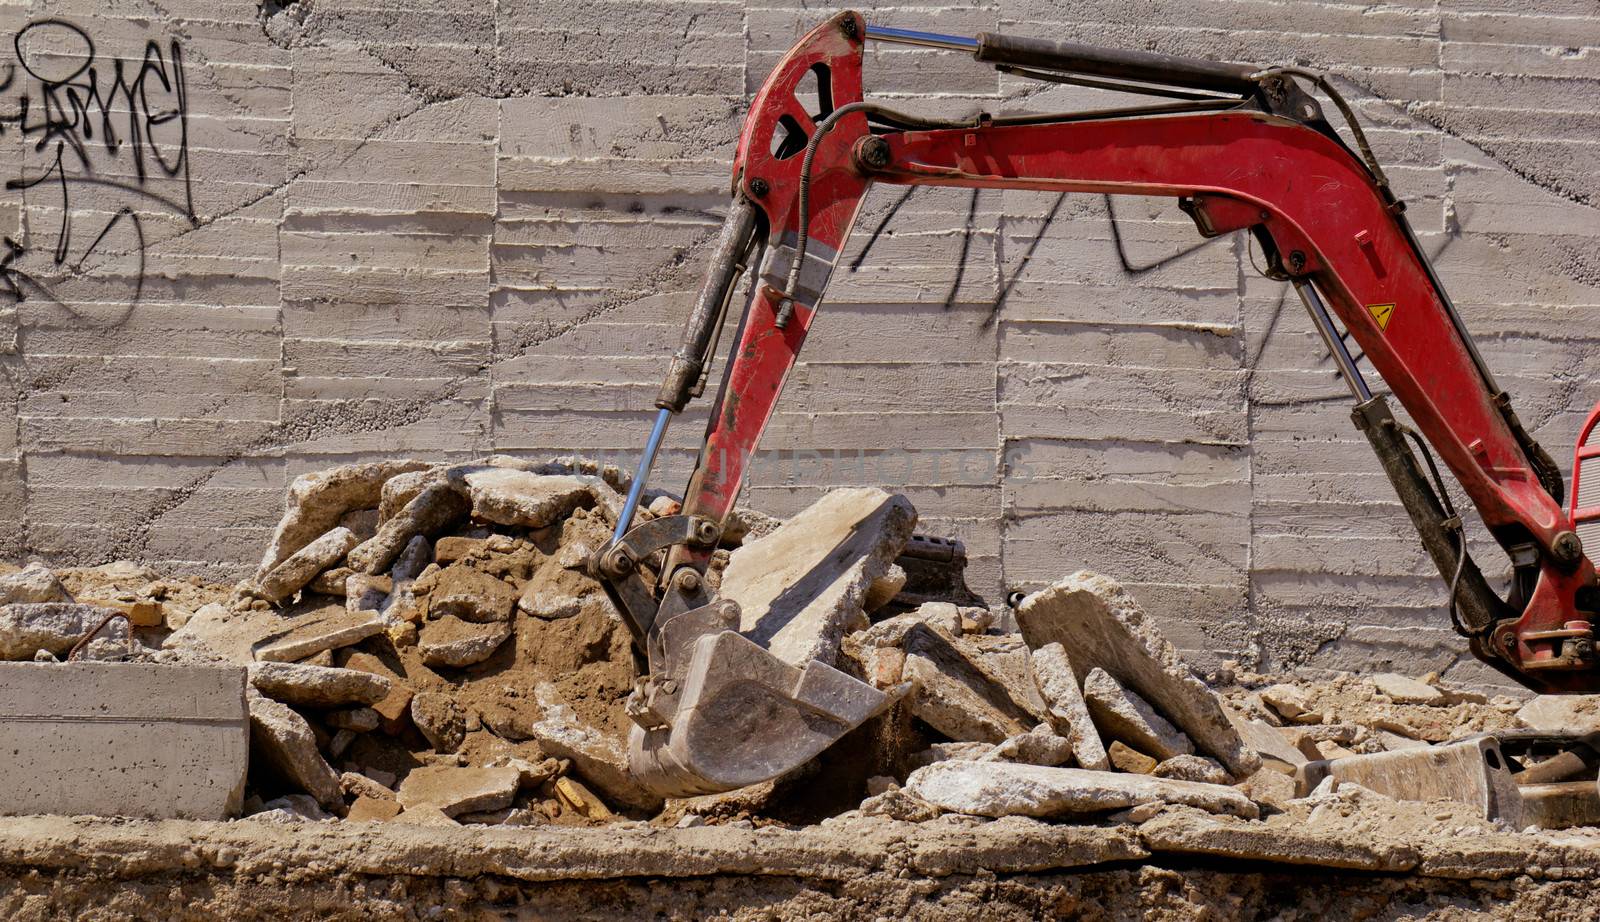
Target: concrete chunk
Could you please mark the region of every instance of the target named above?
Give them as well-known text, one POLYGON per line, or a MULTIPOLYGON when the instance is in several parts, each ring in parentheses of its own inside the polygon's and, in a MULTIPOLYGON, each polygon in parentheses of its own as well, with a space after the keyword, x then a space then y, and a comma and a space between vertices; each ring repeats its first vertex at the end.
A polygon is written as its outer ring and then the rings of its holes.
POLYGON ((1169 759, 1176 755, 1193 754, 1194 748, 1188 737, 1171 725, 1142 698, 1125 688, 1102 669, 1096 668, 1089 672, 1083 687, 1084 700, 1097 727, 1107 735, 1161 760, 1169 759))
POLYGON ((414 808, 405 810, 391 821, 398 824, 437 827, 456 827, 460 824, 439 808, 430 804, 421 804, 414 808))
POLYGON ((342 809, 343 803, 338 774, 331 768, 318 750, 316 739, 310 726, 300 715, 286 705, 261 695, 252 694, 248 699, 252 756, 260 756, 263 764, 277 773, 285 782, 315 797, 324 807, 342 809))
POLYGON ((1072 665, 1081 682, 1090 669, 1098 667, 1149 701, 1203 751, 1215 757, 1236 777, 1247 777, 1260 767, 1260 757, 1246 746, 1228 720, 1216 695, 1190 671, 1175 649, 1147 618, 1134 599, 1111 579, 1086 571, 1082 571, 1026 598, 1016 610, 1018 624, 1029 646, 1035 649, 1057 641, 1072 651, 1072 665))
POLYGON ((1530 700, 1517 713, 1518 720, 1527 728, 1554 733, 1566 733, 1581 734, 1600 730, 1600 695, 1539 695, 1530 700))
POLYGON ((452 469, 449 473, 452 480, 460 484, 471 501, 471 514, 475 519, 513 527, 543 528, 571 514, 576 508, 594 506, 595 498, 592 486, 599 479, 580 475, 541 474, 515 469, 489 466, 452 469))
POLYGON ((1160 763, 1155 759, 1126 745, 1120 741, 1113 741, 1108 749, 1108 761, 1117 771, 1145 775, 1151 775, 1160 763))
POLYGON ((979 654, 937 628, 919 622, 911 625, 904 638, 905 661, 902 676, 916 683, 916 688, 909 700, 910 713, 954 741, 971 741, 998 744, 1010 737, 1029 732, 1034 724, 1033 717, 1023 705, 1010 696, 1004 684, 983 665, 979 654))
POLYGON ((428 592, 428 612, 431 617, 453 616, 473 623, 504 622, 509 620, 517 600, 517 591, 502 580, 474 569, 458 565, 445 568, 415 586, 414 590, 428 592))
POLYGON ((355 535, 349 528, 337 527, 315 539, 280 563, 256 583, 256 594, 269 601, 276 602, 288 597, 307 585, 318 575, 341 560, 358 543, 355 535))
POLYGON ((19 571, 0 576, 0 604, 70 602, 71 597, 51 570, 39 563, 33 563, 19 571))
MULTIPOLYGON (((45 650, 58 658, 64 657, 81 638, 115 610, 98 606, 73 603, 43 602, 39 603, 22 603, 0 606, 0 660, 31 661, 39 650, 45 650)), ((119 618, 106 625, 97 636, 96 644, 110 644, 125 650, 129 635, 128 623, 119 618)))
POLYGON ((1015 815, 1042 817, 1068 816, 1109 811, 1146 803, 1168 803, 1192 806, 1211 812, 1253 819, 1259 815, 1255 804, 1232 787, 1134 775, 997 762, 944 761, 915 770, 908 778, 904 790, 928 803, 953 812, 992 817, 1015 815))
POLYGON ((375 575, 386 571, 414 537, 421 535, 432 538, 466 515, 470 507, 468 500, 448 484, 437 483, 423 489, 394 516, 383 522, 375 536, 352 550, 348 556, 350 566, 357 572, 375 575))
POLYGON ((358 797, 350 806, 346 820, 352 822, 377 822, 395 819, 403 811, 401 806, 395 799, 380 799, 362 795, 358 797))
POLYGON ((455 752, 461 746, 466 734, 466 719, 450 695, 441 692, 423 691, 415 694, 410 701, 410 714, 412 721, 435 751, 443 753, 455 752))
POLYGON ((1232 783, 1232 779, 1220 763, 1207 757, 1195 755, 1178 755, 1162 761, 1153 769, 1152 774, 1156 777, 1223 785, 1232 783))
POLYGON ((417 649, 427 666, 461 668, 482 662, 490 657, 512 634, 512 623, 506 622, 476 624, 451 616, 447 616, 426 624, 422 629, 417 649))
POLYGON ((0 662, 0 814, 87 814, 215 820, 237 816, 242 806, 249 753, 249 723, 245 709, 245 671, 239 667, 108 663, 34 664, 0 662))
POLYGON ((419 807, 434 807, 450 817, 465 813, 499 810, 510 806, 519 788, 521 774, 514 768, 480 768, 449 766, 422 766, 411 771, 402 782, 396 797, 407 812, 419 807))
POLYGON ((834 490, 769 535, 734 550, 722 579, 720 594, 741 606, 740 632, 785 662, 802 667, 811 659, 834 666, 841 637, 851 628, 866 625, 862 606, 872 584, 885 576, 913 532, 917 514, 907 499, 872 487, 834 490))
POLYGON ((561 701, 554 687, 542 682, 536 689, 539 702, 545 709, 543 719, 531 727, 533 737, 548 755, 571 760, 575 771, 591 784, 611 803, 648 812, 659 810, 663 800, 636 783, 630 774, 628 754, 624 743, 585 724, 571 708, 561 701))
POLYGON ((400 460, 345 465, 296 477, 290 485, 286 499, 286 510, 258 567, 255 575, 258 580, 314 539, 334 528, 342 516, 353 510, 377 506, 384 483, 397 474, 424 469, 431 465, 421 461, 400 460))
POLYGON ((1244 742, 1262 756, 1264 766, 1283 774, 1292 775, 1298 766, 1305 764, 1309 759, 1290 740, 1283 731, 1260 720, 1245 718, 1230 711, 1229 716, 1244 742))
POLYGON ((329 606, 319 610, 314 617, 308 617, 295 624, 280 636, 254 650, 256 660, 279 662, 295 662, 324 651, 351 645, 382 632, 384 624, 376 611, 351 612, 343 606, 329 606))
POLYGON ((297 663, 260 662, 252 665, 249 670, 251 685, 268 697, 295 706, 323 709, 357 705, 369 705, 386 698, 393 685, 388 679, 362 671, 297 663))
POLYGON ((984 761, 1004 761, 1049 766, 1064 765, 1073 759, 1073 750, 1069 740, 1059 735, 1047 724, 1040 724, 1027 733, 1014 736, 997 745, 980 758, 984 761))
POLYGON ((402 677, 387 666, 376 656, 369 653, 357 651, 350 654, 344 661, 344 668, 363 671, 391 680, 391 690, 385 698, 373 704, 372 708, 378 715, 385 733, 396 734, 402 732, 410 721, 410 706, 415 691, 402 677))
POLYGON ((1366 677, 1380 693, 1384 694, 1397 704, 1414 704, 1440 706, 1448 703, 1448 696, 1440 689, 1413 678, 1395 673, 1379 673, 1366 677))
POLYGON ((1030 666, 1036 685, 1048 708, 1048 720, 1055 730, 1071 742, 1075 759, 1080 768, 1105 771, 1109 765, 1106 749, 1091 719, 1068 655, 1061 643, 1051 643, 1031 652, 1030 666))

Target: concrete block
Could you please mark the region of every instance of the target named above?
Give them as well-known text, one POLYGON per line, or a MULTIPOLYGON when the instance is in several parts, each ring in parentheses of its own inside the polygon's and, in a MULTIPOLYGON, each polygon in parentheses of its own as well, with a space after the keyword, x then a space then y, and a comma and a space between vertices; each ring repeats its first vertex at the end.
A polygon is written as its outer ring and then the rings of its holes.
POLYGON ((721 595, 741 605, 740 631, 784 661, 802 667, 812 659, 831 666, 837 659, 839 641, 850 624, 866 619, 861 609, 870 585, 885 575, 914 529, 917 515, 907 500, 878 489, 836 490, 768 536, 736 549, 722 578, 721 595))
POLYGON ((1015 612, 1022 634, 1033 649, 1055 641, 1074 650, 1073 668, 1085 680, 1092 669, 1100 668, 1148 699, 1203 751, 1218 758, 1236 777, 1247 777, 1260 767, 1260 757, 1245 745, 1227 718, 1216 695, 1188 669, 1176 651, 1144 614, 1135 601, 1112 580, 1084 571, 1025 599, 1015 612))
POLYGON ((1049 710, 1048 717, 1050 723, 1056 730, 1071 741, 1076 761, 1081 768, 1104 771, 1108 765, 1105 747, 1092 721, 1068 655, 1061 643, 1051 643, 1032 651, 1030 658, 1030 668, 1036 684, 1049 710))
POLYGON ((1016 815, 1041 817, 1078 815, 1116 810, 1144 803, 1173 803, 1197 807, 1209 812, 1255 819, 1259 812, 1255 804, 1238 791, 1226 786, 1135 775, 1008 763, 949 760, 917 769, 907 778, 906 791, 949 811, 994 817, 1016 815))
POLYGON ((1161 760, 1170 759, 1178 755, 1192 754, 1193 746, 1188 737, 1171 725, 1142 698, 1124 687, 1102 669, 1094 668, 1088 673, 1083 686, 1084 699, 1097 727, 1107 735, 1161 760))
POLYGON ((52 664, 0 663, 0 775, 7 781, 0 789, 0 811, 9 814, 54 813, 218 820, 236 816, 241 809, 249 751, 249 724, 245 704, 245 672, 238 667, 92 663, 52 664))

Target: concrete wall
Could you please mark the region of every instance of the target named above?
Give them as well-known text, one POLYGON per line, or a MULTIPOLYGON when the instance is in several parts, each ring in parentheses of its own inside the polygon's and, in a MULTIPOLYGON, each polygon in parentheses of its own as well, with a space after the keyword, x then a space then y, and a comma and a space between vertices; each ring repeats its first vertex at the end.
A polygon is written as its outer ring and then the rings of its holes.
MULTIPOLYGON (((0 554, 85 563, 129 556, 191 571, 229 572, 258 555, 293 475, 356 458, 582 450, 630 459, 646 433, 652 397, 719 219, 742 104, 784 48, 830 10, 809 3, 624 0, 560 4, 521 0, 269 0, 15 0, 0 3, 8 82, 0 92, 0 233, 0 554), (92 100, 87 119, 62 116, 73 85, 86 96, 88 63, 113 115, 108 126, 92 100)), ((866 481, 904 487, 932 529, 965 539, 980 589, 1032 585, 1085 565, 1131 583, 1186 649, 1273 666, 1463 668, 1439 604, 1444 594, 1347 414, 1345 393, 1285 286, 1255 276, 1241 238, 1199 243, 1188 220, 1164 201, 883 188, 875 191, 766 447, 803 454, 804 464, 769 467, 747 495, 756 506, 789 514, 829 485, 866 481)), ((1581 414, 1599 397, 1600 215, 1600 11, 1590 2, 1554 0, 1538 15, 1512 0, 1401 0, 1385 4, 1246 0, 999 0, 964 10, 912 0, 870 14, 875 23, 958 33, 997 30, 1261 62, 1296 61, 1341 75, 1470 325, 1535 433, 1566 463, 1581 414)), ((869 52, 868 88, 920 111, 1052 109, 1117 101, 1109 95, 1021 83, 949 54, 881 46, 869 52)), ((699 426, 677 427, 665 485, 682 478, 699 426)))

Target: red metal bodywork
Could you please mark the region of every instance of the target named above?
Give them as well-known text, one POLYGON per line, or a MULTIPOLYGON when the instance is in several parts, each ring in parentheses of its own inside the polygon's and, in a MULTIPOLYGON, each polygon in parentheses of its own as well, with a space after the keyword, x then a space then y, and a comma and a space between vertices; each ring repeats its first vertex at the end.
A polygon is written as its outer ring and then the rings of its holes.
MULTIPOLYGON (((1263 224, 1281 253, 1303 256, 1297 275, 1311 280, 1467 493, 1492 531, 1524 535, 1548 554, 1557 535, 1572 528, 1570 516, 1546 490, 1502 414, 1423 265, 1364 165, 1343 146, 1306 124, 1257 112, 1233 111, 1160 116, 1095 118, 965 129, 879 132, 890 148, 887 167, 863 168, 853 152, 871 132, 863 113, 848 114, 818 145, 809 189, 811 254, 831 256, 843 248, 863 196, 872 182, 1192 198, 1199 219, 1214 233, 1263 224)), ((723 519, 733 509, 747 466, 813 319, 819 298, 799 299, 787 328, 774 325, 780 293, 770 284, 757 284, 685 503, 685 512, 723 519)), ((843 13, 806 35, 777 67, 752 104, 735 162, 735 185, 766 214, 769 241, 776 244, 798 232, 797 194, 802 156, 774 157, 772 137, 786 115, 811 133, 816 125, 794 93, 802 78, 820 63, 831 77, 834 108, 861 99, 861 20, 843 13)), ((1522 643, 1520 635, 1589 620, 1574 608, 1574 593, 1595 583, 1595 567, 1586 556, 1569 571, 1546 564, 1504 656, 1518 665, 1548 655, 1548 645, 1522 643)), ((1592 673, 1545 677, 1548 687, 1578 688, 1592 684, 1592 673)))
POLYGON ((1600 477, 1600 406, 1596 406, 1586 421, 1577 440, 1571 487, 1571 517, 1580 535, 1592 529, 1591 534, 1600 534, 1600 525, 1583 526, 1589 523, 1600 523, 1600 502, 1582 506, 1582 501, 1586 494, 1600 495, 1592 486, 1588 491, 1584 489, 1585 473, 1600 477), (1589 462, 1589 471, 1585 471, 1585 462, 1589 462))

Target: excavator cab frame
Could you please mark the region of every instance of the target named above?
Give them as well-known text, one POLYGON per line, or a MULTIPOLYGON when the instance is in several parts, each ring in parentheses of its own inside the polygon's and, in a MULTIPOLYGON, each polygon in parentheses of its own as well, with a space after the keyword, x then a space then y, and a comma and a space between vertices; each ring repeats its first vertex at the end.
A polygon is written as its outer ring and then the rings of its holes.
MULTIPOLYGON (((1596 572, 1563 501, 1562 473, 1514 414, 1426 256, 1349 106, 1325 77, 1294 67, 1264 68, 989 34, 969 38, 869 27, 858 13, 846 12, 813 29, 784 56, 753 101, 735 156, 732 207, 657 402, 658 415, 613 540, 590 561, 628 621, 643 661, 634 710, 646 738, 635 735, 634 768, 659 786, 681 790, 725 789, 734 779, 696 766, 683 688, 724 667, 707 651, 735 643, 738 607, 708 595, 702 580, 762 434, 813 321, 866 191, 874 183, 1175 197, 1204 237, 1248 230, 1267 256, 1266 274, 1292 283, 1352 394, 1354 423, 1367 436, 1450 591, 1450 617, 1478 657, 1539 691, 1587 691, 1597 687, 1593 641, 1596 572), (862 96, 863 45, 874 40, 948 48, 1024 77, 1162 97, 1160 104, 1115 110, 934 119, 897 111, 862 96), (680 514, 635 525, 633 520, 668 422, 705 389, 724 319, 742 279, 749 291, 680 514), (1515 567, 1510 598, 1500 598, 1468 555, 1464 527, 1434 457, 1455 477, 1515 567), (1408 425, 1370 387, 1349 348, 1352 341, 1410 415, 1408 425), (1300 81, 1312 82, 1338 107, 1357 149, 1351 150, 1300 81)), ((792 722, 772 718, 775 736, 826 723, 814 740, 740 769, 740 779, 805 756, 816 742, 840 735, 883 704, 836 675, 777 673, 762 651, 739 648, 740 669, 775 676, 760 695, 726 675, 742 707, 759 698, 768 716, 795 707, 792 722)))

